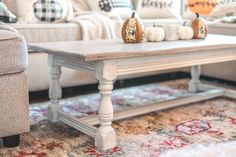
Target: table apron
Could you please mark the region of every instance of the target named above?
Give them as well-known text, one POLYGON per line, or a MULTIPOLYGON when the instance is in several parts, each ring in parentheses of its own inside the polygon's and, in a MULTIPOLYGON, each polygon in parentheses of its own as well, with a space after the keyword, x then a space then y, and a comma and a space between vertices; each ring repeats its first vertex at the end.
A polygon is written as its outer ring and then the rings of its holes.
POLYGON ((174 69, 188 67, 196 65, 200 65, 216 63, 236 60, 236 49, 225 49, 223 50, 205 51, 190 53, 171 54, 165 55, 155 56, 151 56, 135 58, 131 58, 121 59, 117 60, 117 76, 127 75, 131 74, 135 74, 151 72, 157 71, 174 69))
MULTIPOLYGON (((163 55, 155 56, 151 56, 132 58, 128 58, 111 60, 107 60, 88 62, 74 58, 62 56, 54 56, 54 63, 58 65, 64 66, 73 69, 78 70, 82 70, 94 73, 96 73, 96 66, 100 63, 112 62, 113 66, 115 63, 117 67, 116 75, 119 76, 138 74, 146 73, 158 71, 175 69, 194 66, 195 65, 200 65, 216 63, 223 62, 232 61, 236 60, 236 49, 229 48, 229 49, 214 50, 197 52, 191 53, 188 52, 184 53, 178 53, 163 55)), ((110 64, 103 64, 108 66, 110 64)))

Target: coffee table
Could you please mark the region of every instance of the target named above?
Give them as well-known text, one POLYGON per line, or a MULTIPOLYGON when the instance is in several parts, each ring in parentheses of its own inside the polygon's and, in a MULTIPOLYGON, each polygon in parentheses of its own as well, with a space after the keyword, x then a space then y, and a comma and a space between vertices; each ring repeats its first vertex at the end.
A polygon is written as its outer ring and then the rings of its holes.
POLYGON ((61 121, 95 138, 95 146, 104 150, 116 146, 116 133, 111 125, 113 120, 117 120, 144 114, 165 109, 214 98, 221 96, 236 98, 236 92, 234 91, 208 85, 201 83, 199 79, 200 75, 200 65, 207 64, 230 61, 236 60, 236 37, 231 36, 213 35, 210 35, 204 40, 169 41, 157 42, 145 42, 138 44, 125 44, 120 40, 77 41, 42 43, 29 44, 29 49, 48 53, 48 61, 50 68, 51 82, 49 92, 49 96, 51 103, 48 109, 49 111, 48 119, 52 122, 61 121), (118 76, 137 74, 169 69, 181 68, 183 67, 191 67, 191 74, 192 78, 189 84, 189 91, 193 93, 189 96, 182 97, 174 100, 170 100, 154 104, 148 104, 143 106, 133 107, 124 111, 120 111, 113 113, 113 108, 111 100, 111 96, 114 82, 118 76), (67 113, 63 112, 58 105, 62 95, 62 90, 60 84, 61 68, 62 66, 74 69, 81 69, 93 73, 99 81, 99 92, 101 96, 100 103, 98 111, 98 115, 93 115, 80 118, 76 118, 67 113), (99 128, 94 127, 95 124, 99 124, 99 128))

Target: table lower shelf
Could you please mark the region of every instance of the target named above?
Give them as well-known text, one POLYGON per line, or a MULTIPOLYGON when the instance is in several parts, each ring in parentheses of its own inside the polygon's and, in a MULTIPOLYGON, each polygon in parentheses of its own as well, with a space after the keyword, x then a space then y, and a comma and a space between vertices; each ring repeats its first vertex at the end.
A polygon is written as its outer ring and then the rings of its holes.
MULTIPOLYGON (((204 92, 190 94, 190 95, 171 100, 160 102, 142 106, 132 107, 125 110, 121 111, 114 112, 114 116, 113 121, 132 117, 142 115, 153 112, 172 108, 190 104, 196 102, 203 101, 216 98, 221 96, 225 96, 231 98, 236 98, 236 93, 235 91, 208 85, 200 84, 199 89, 204 92)), ((96 115, 92 115, 80 118, 77 118, 69 114, 62 111, 58 111, 58 120, 63 122, 76 129, 92 137, 95 137, 95 134, 97 129, 94 125, 100 124, 99 123, 98 116, 96 115)))

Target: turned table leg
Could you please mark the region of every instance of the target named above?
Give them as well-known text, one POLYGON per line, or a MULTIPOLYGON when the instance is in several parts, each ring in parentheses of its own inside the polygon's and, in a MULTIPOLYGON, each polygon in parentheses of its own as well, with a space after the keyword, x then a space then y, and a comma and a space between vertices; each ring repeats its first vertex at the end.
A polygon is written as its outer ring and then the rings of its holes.
POLYGON ((112 64, 112 62, 100 62, 96 67, 96 76, 99 81, 99 86, 98 86, 101 97, 99 106, 98 111, 98 117, 100 126, 99 127, 96 132, 95 137, 95 145, 99 148, 104 150, 112 148, 116 146, 116 134, 114 130, 111 125, 112 124, 113 116, 113 108, 111 100, 111 96, 113 87, 113 81, 116 77, 116 64, 112 64))
POLYGON ((200 81, 201 68, 200 65, 196 65, 198 66, 192 66, 191 69, 191 79, 189 83, 189 91, 192 92, 198 92, 199 90, 199 86, 201 82, 200 81))
POLYGON ((50 104, 48 108, 48 120, 52 122, 56 122, 58 120, 57 117, 57 113, 59 109, 59 102, 62 96, 62 90, 60 84, 61 70, 61 66, 55 64, 55 61, 53 56, 49 55, 48 62, 50 66, 50 76, 51 80, 50 81, 49 94, 50 104))

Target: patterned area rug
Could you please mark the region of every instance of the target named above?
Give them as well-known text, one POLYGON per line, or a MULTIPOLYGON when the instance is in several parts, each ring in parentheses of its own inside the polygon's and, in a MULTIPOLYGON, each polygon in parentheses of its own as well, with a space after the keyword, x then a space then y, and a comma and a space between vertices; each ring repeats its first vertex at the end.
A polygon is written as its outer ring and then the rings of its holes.
MULTIPOLYGON (((23 134, 21 137, 21 146, 9 149, 5 148, 0 148, 0 156, 3 157, 134 157, 157 157, 168 150, 181 148, 187 146, 193 146, 199 144, 208 144, 232 141, 236 139, 236 101, 224 98, 217 98, 217 99, 196 103, 190 105, 153 113, 146 115, 119 121, 114 122, 113 125, 119 137, 118 142, 118 146, 112 149, 105 151, 100 150, 95 148, 93 139, 64 124, 60 123, 52 124, 46 120, 48 102, 37 104, 32 104, 30 110, 30 116, 32 125, 30 133, 23 134)), ((187 89, 187 80, 172 81, 145 85, 116 90, 113 93, 112 99, 115 110, 125 109, 129 107, 171 99, 183 96, 188 94, 187 89)), ((99 94, 92 94, 63 99, 60 104, 62 109, 66 112, 78 117, 93 114, 97 110, 99 99, 99 94)))

